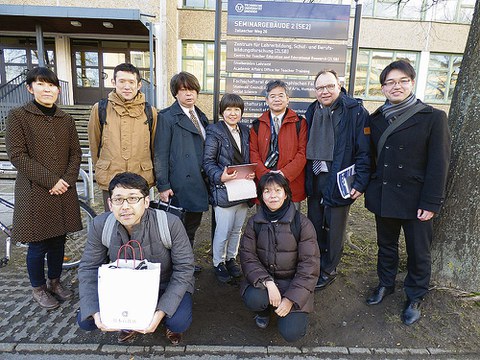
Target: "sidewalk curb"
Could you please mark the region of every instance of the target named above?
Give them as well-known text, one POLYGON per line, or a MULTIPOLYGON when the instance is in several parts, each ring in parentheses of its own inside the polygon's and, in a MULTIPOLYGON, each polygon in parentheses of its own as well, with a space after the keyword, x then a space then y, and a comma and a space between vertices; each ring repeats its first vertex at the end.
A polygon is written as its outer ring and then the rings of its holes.
POLYGON ((100 353, 112 355, 117 354, 154 354, 158 355, 163 354, 167 355, 182 354, 190 355, 197 354, 205 355, 206 354, 248 354, 271 355, 288 354, 293 355, 304 354, 308 355, 321 354, 342 355, 348 357, 358 355, 415 355, 432 356, 432 360, 437 355, 471 355, 476 353, 464 351, 457 351, 435 348, 406 348, 402 349, 394 348, 375 348, 353 347, 327 347, 329 346, 315 347, 273 346, 219 346, 197 345, 175 346, 133 346, 89 344, 60 344, 56 343, 48 344, 24 343, 0 343, 0 353, 21 353, 25 354, 36 353, 56 353, 67 354, 100 353))

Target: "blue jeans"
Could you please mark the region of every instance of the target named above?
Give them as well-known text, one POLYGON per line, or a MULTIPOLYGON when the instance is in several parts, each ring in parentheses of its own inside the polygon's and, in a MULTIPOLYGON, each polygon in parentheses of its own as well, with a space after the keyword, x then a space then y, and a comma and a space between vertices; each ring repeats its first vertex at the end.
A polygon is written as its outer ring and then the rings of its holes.
POLYGON ((61 275, 64 256, 65 243, 66 235, 60 235, 62 236, 53 237, 42 241, 29 243, 26 259, 27 269, 32 287, 38 287, 46 284, 44 265, 45 265, 45 254, 47 258, 48 274, 48 279, 55 279, 60 278, 61 275))
MULTIPOLYGON (((192 305, 193 303, 191 294, 187 292, 182 299, 175 313, 171 317, 165 316, 162 321, 168 329, 172 331, 172 332, 181 333, 185 332, 190 326, 192 322, 192 305)), ((91 331, 97 329, 93 317, 89 317, 83 321, 80 321, 82 317, 80 311, 77 314, 77 321, 80 328, 87 331, 91 331)), ((164 290, 160 290, 159 297, 163 296, 164 290)))
MULTIPOLYGON (((308 323, 308 314, 305 312, 291 312, 284 317, 278 317, 277 321, 279 334, 288 342, 293 342, 298 340, 305 336, 308 323)), ((248 309, 258 313, 259 316, 269 316, 273 310, 273 307, 269 305, 269 299, 267 290, 265 289, 256 288, 250 285, 245 291, 242 297, 244 302, 248 309)))

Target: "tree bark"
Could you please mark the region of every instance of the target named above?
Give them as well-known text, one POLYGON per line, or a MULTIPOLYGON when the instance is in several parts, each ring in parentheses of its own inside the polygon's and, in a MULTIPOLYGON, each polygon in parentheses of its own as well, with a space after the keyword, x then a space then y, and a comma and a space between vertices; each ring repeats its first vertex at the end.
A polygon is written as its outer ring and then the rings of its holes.
POLYGON ((477 0, 470 30, 456 86, 454 92, 449 115, 449 124, 452 135, 452 154, 446 192, 446 198, 443 209, 439 217, 434 221, 434 233, 432 253, 432 276, 433 280, 444 285, 469 291, 480 291, 480 285, 480 75, 480 0, 477 0))

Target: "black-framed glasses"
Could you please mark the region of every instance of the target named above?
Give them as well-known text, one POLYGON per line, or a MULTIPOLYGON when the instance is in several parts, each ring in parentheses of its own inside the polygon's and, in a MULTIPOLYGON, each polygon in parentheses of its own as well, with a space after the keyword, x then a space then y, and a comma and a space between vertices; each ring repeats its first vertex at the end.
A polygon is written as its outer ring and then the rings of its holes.
POLYGON ((328 84, 324 86, 319 86, 315 87, 315 90, 318 92, 324 92, 322 91, 327 90, 329 92, 333 91, 336 87, 336 84, 328 84))
POLYGON ((145 196, 140 197, 134 196, 129 196, 131 197, 124 198, 118 197, 114 198, 110 198, 111 201, 113 205, 119 206, 124 204, 124 203, 126 200, 128 204, 132 205, 137 204, 140 200, 145 198, 145 196))

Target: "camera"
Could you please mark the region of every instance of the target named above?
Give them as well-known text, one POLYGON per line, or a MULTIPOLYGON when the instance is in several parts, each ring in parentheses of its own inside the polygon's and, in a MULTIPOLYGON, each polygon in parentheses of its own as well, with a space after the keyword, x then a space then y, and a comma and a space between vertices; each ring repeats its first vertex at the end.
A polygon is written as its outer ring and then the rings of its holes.
POLYGON ((273 168, 277 165, 279 154, 277 150, 273 150, 275 151, 271 151, 267 157, 267 158, 264 164, 266 168, 272 169, 273 168))

